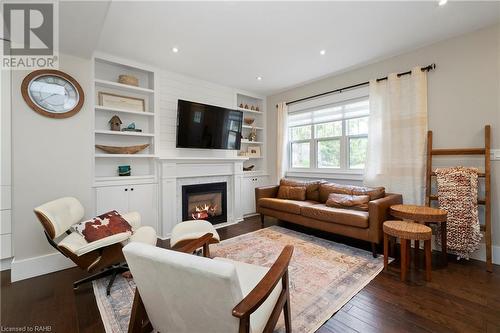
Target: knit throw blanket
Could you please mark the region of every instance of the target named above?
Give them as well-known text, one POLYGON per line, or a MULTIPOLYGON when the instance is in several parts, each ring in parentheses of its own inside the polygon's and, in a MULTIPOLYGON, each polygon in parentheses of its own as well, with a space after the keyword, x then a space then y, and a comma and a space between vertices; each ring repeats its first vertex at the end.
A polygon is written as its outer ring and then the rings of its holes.
MULTIPOLYGON (((468 259, 471 253, 479 248, 481 237, 477 203, 478 193, 478 169, 474 168, 456 167, 452 168, 442 168, 436 170, 437 180, 439 206, 448 212, 447 219, 447 240, 448 252, 458 255, 459 259, 462 258, 468 259)), ((438 228, 436 240, 439 246, 441 245, 440 228, 438 228)))

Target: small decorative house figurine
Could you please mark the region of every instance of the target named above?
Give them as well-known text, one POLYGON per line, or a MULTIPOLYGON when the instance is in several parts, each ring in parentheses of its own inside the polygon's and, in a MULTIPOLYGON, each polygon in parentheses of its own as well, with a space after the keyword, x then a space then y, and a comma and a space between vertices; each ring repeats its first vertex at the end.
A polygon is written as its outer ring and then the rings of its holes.
POLYGON ((109 121, 110 126, 110 130, 113 131, 120 131, 121 126, 122 122, 120 118, 118 116, 114 115, 109 121))

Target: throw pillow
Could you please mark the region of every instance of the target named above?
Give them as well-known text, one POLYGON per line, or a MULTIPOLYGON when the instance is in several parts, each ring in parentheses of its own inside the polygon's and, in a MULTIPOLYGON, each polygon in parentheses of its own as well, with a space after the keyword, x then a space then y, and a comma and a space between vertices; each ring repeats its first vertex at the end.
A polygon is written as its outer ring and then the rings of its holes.
POLYGON ((279 188, 277 198, 282 199, 295 200, 304 201, 306 198, 306 187, 286 186, 281 186, 280 184, 279 188))
POLYGON ((306 187, 306 199, 308 200, 319 201, 319 186, 321 182, 319 181, 304 181, 294 180, 283 178, 280 182, 280 186, 304 187, 306 187))
POLYGON ((91 220, 80 222, 72 226, 73 230, 77 232, 84 237, 87 242, 91 242, 120 233, 127 232, 131 233, 132 229, 131 225, 115 210, 114 210, 93 218, 91 220))
POLYGON ((375 188, 360 186, 349 185, 332 183, 321 183, 319 190, 319 198, 321 202, 325 202, 328 198, 329 194, 334 193, 340 194, 359 195, 368 195, 370 198, 370 200, 375 200, 381 198, 385 196, 385 187, 375 187, 375 188))
POLYGON ((369 195, 351 195, 347 194, 331 193, 328 197, 328 199, 325 204, 330 207, 341 208, 348 208, 366 211, 368 211, 368 204, 370 200, 369 195))

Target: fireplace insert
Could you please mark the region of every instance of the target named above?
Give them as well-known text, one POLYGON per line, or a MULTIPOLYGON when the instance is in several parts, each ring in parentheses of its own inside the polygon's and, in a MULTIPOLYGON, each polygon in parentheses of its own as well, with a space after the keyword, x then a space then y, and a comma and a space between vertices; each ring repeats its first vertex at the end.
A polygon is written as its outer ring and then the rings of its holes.
POLYGON ((196 219, 209 221, 213 224, 222 223, 227 221, 227 182, 220 182, 218 183, 211 183, 182 186, 182 217, 183 221, 196 219))

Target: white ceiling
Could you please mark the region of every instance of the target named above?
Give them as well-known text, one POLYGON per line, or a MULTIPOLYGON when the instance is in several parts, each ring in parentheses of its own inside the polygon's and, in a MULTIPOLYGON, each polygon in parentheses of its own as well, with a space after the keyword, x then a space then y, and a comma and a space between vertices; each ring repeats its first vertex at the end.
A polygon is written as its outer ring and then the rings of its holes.
POLYGON ((61 12, 61 46, 63 51, 72 53, 85 47, 113 54, 221 84, 266 94, 270 94, 313 79, 391 56, 498 22, 500 18, 500 2, 451 2, 440 8, 436 1, 422 2, 152 2, 136 1, 120 2, 114 1, 109 4, 87 2, 74 11, 69 10, 74 3, 65 3, 61 12), (88 32, 89 21, 92 32, 101 27, 100 38, 94 45, 88 32), (80 25, 83 36, 71 44, 80 25), (72 36, 66 36, 63 27, 70 25, 72 36), (63 16, 73 12, 77 20, 63 16), (171 51, 173 45, 181 50, 176 54, 171 51), (318 53, 323 48, 327 53, 323 57, 318 53), (263 80, 257 81, 256 76, 262 76, 263 80), (100 11, 92 17, 92 11, 100 11), (101 15, 107 9, 107 16, 101 15))

